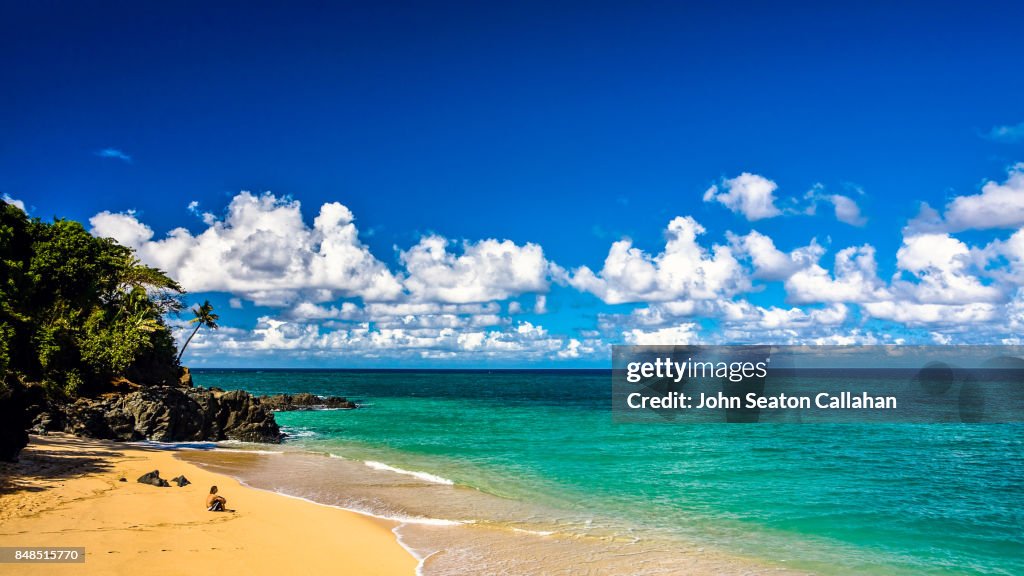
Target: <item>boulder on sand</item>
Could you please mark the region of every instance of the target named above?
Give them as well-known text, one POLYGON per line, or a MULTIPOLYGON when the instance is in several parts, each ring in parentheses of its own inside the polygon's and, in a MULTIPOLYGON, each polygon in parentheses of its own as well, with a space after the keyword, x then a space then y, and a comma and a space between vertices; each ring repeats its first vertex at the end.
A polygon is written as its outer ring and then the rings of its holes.
POLYGON ((140 483, 147 484, 159 487, 169 487, 170 485, 166 480, 161 478, 158 470, 154 470, 143 475, 138 478, 136 482, 140 483))

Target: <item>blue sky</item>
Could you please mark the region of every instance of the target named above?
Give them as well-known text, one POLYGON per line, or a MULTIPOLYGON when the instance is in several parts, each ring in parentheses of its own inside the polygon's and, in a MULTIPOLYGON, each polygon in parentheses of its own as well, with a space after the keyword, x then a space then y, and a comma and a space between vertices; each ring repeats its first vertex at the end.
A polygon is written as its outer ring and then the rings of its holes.
POLYGON ((1023 16, 1020 4, 754 3, 529 3, 363 4, 295 7, 257 3, 93 4, 5 3, 0 20, 0 193, 24 203, 34 217, 71 217, 137 248, 145 259, 184 280, 191 301, 211 298, 226 328, 196 341, 189 361, 196 365, 337 366, 604 366, 610 344, 639 341, 1003 341, 1016 333, 1024 242, 1019 161, 1024 163, 1024 76, 1017 71, 1024 51, 1010 24, 1023 16), (314 226, 322 207, 336 202, 330 226, 314 226), (923 201, 940 213, 939 223, 917 218, 923 201), (614 243, 626 238, 620 257, 605 267, 614 243), (692 241, 665 242, 685 237, 699 226, 705 231, 692 241), (178 244, 161 241, 179 227, 178 244))

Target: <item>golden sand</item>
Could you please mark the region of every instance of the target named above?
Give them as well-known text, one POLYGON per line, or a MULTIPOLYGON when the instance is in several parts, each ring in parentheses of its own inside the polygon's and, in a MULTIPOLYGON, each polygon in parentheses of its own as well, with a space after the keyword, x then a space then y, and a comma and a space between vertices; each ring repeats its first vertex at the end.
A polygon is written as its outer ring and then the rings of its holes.
POLYGON ((392 531, 394 523, 246 487, 228 477, 216 474, 174 458, 174 452, 60 435, 33 437, 16 464, 0 464, 0 546, 86 547, 85 564, 0 564, 0 574, 153 575, 245 574, 278 576, 292 574, 413 575, 418 562, 400 545, 392 531), (160 488, 137 483, 136 478, 156 468, 165 480, 184 474, 193 484, 183 487, 160 488), (217 485, 233 512, 207 512, 204 504, 210 485, 217 485))

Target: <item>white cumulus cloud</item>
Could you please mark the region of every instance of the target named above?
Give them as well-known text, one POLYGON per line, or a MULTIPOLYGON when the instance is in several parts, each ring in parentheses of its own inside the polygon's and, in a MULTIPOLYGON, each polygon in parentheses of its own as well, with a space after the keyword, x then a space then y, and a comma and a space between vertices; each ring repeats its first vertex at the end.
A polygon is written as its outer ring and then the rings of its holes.
POLYGON ((0 196, 3 201, 15 206, 22 210, 24 212, 27 210, 23 201, 13 198, 5 193, 0 196))
POLYGON ((883 300, 889 297, 888 289, 878 276, 874 247, 868 244, 861 246, 849 247, 839 251, 835 257, 834 270, 832 274, 816 263, 800 270, 789 277, 785 283, 788 299, 795 303, 859 302, 883 300))
POLYGON ((548 291, 550 267, 540 246, 532 243, 518 245, 509 240, 488 239, 476 242, 462 242, 460 255, 449 251, 450 241, 437 235, 422 238, 419 243, 399 255, 408 275, 403 284, 415 300, 457 303, 482 302, 507 299, 525 293, 542 293, 548 291))
POLYGON ((850 197, 838 194, 827 195, 827 200, 834 205, 834 212, 837 220, 855 226, 864 226, 867 222, 867 218, 862 215, 860 208, 856 201, 850 197))
POLYGON ((749 288, 749 278, 727 245, 715 245, 710 251, 697 243, 697 237, 706 230, 690 216, 674 218, 669 224, 666 233, 667 240, 663 253, 652 256, 633 246, 630 240, 621 240, 613 244, 600 272, 596 274, 586 266, 576 269, 568 280, 569 284, 581 291, 590 292, 608 304, 632 302, 717 298, 749 288))
POLYGON ((123 213, 112 213, 108 211, 103 211, 90 218, 91 233, 97 236, 113 238, 123 245, 139 249, 153 237, 154 233, 152 229, 137 219, 135 211, 130 210, 123 213))
POLYGON ((990 322, 996 319, 999 311, 998 307, 992 304, 982 303, 976 303, 961 305, 925 304, 897 301, 863 303, 864 311, 869 317, 893 321, 910 326, 934 324, 965 325, 990 322))
POLYGON ((897 265, 900 270, 909 273, 914 281, 896 279, 893 283, 894 289, 920 303, 960 304, 974 302, 993 302, 1003 298, 1003 293, 998 287, 984 284, 972 268, 972 253, 965 243, 947 234, 920 234, 905 237, 903 245, 897 252, 897 265))
POLYGON ((622 336, 626 343, 634 345, 684 345, 697 343, 699 329, 696 323, 687 323, 676 326, 667 327, 651 330, 636 328, 623 332, 622 336))
POLYGON ((134 212, 118 213, 102 212, 90 219, 93 235, 112 238, 137 250, 143 261, 166 271, 191 292, 223 291, 238 295, 262 305, 285 305, 304 296, 326 301, 341 296, 357 296, 367 300, 391 300, 401 295, 401 283, 359 240, 352 213, 338 202, 323 204, 311 228, 303 221, 299 202, 268 193, 260 195, 243 192, 233 198, 223 219, 211 219, 204 230, 194 235, 184 228, 173 229, 164 239, 153 240, 153 230, 138 220, 134 212))
POLYGON ((776 183, 760 175, 745 172, 734 178, 725 179, 720 187, 716 184, 707 189, 703 196, 704 202, 717 201, 733 212, 743 214, 749 221, 754 221, 781 215, 782 211, 775 206, 776 199, 774 194, 778 187, 776 183))
POLYGON ((979 194, 956 197, 947 204, 942 215, 926 204, 923 204, 919 215, 908 224, 906 233, 910 235, 933 232, 954 232, 972 229, 1012 229, 1024 226, 1024 163, 1018 163, 1010 168, 1005 182, 986 181, 979 194))
POLYGON ((755 230, 744 236, 739 236, 729 233, 728 237, 736 252, 749 258, 755 269, 754 277, 766 280, 783 280, 791 276, 796 272, 816 263, 826 250, 813 240, 809 245, 798 248, 788 253, 784 252, 776 247, 772 238, 755 230))
POLYGON ((527 322, 493 328, 414 324, 383 327, 366 322, 353 323, 330 327, 318 322, 308 322, 301 319, 265 316, 258 319, 256 326, 251 330, 224 327, 217 331, 201 331, 188 350, 191 357, 199 361, 219 358, 226 354, 242 357, 262 357, 269 353, 279 358, 331 360, 343 352, 346 357, 372 360, 381 359, 438 359, 467 361, 477 363, 488 360, 527 362, 545 359, 575 359, 606 352, 606 346, 597 338, 568 338, 549 334, 544 327, 527 322))

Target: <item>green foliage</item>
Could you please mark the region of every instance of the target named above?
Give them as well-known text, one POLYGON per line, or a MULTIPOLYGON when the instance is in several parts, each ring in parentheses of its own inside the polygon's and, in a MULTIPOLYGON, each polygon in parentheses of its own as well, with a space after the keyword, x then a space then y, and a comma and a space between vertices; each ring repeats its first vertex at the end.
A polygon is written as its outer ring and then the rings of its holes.
POLYGON ((8 324, 0 321, 0 393, 6 389, 6 379, 8 367, 10 364, 10 343, 14 336, 14 329, 8 324))
POLYGON ((108 318, 109 312, 97 307, 85 322, 83 333, 79 342, 83 364, 91 369, 93 376, 110 378, 123 373, 142 349, 149 346, 148 335, 123 317, 108 318))
POLYGON ((180 285, 161 271, 141 264, 132 251, 110 239, 93 237, 77 221, 59 220, 50 223, 28 218, 22 210, 0 200, 0 384, 12 374, 47 383, 51 390, 72 396, 100 391, 118 378, 131 374, 136 380, 159 382, 174 378, 178 370, 173 339, 163 316, 182 310, 180 285))
POLYGON ((7 373, 19 358, 30 352, 28 348, 28 331, 26 327, 30 318, 23 313, 30 290, 31 282, 28 272, 32 251, 32 241, 29 232, 30 222, 23 211, 12 205, 0 201, 0 324, 4 327, 0 332, 0 379, 6 381, 7 373))

